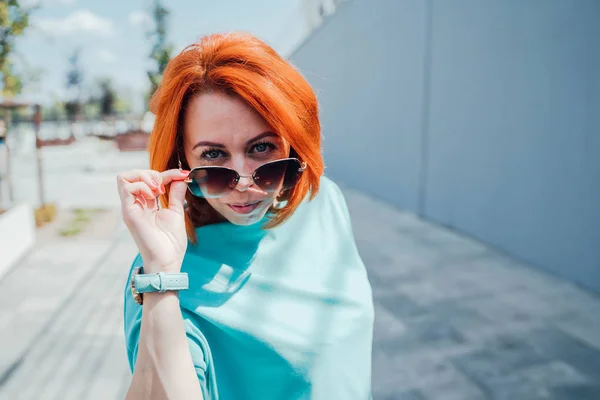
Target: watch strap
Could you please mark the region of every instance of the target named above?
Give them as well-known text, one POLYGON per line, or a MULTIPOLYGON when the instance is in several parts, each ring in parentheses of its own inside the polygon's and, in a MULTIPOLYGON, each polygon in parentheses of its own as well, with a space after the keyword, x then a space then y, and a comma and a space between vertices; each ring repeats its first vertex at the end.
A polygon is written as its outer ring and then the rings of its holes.
POLYGON ((137 274, 133 276, 135 289, 136 293, 160 292, 185 290, 189 288, 188 273, 170 273, 161 272, 154 274, 137 274))

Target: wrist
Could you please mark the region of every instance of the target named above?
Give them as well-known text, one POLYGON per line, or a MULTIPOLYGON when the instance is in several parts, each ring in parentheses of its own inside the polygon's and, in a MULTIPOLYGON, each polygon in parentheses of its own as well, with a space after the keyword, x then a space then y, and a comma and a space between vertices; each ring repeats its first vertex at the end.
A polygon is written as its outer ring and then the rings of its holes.
POLYGON ((174 301, 179 301, 178 291, 168 291, 164 292, 152 292, 144 293, 144 304, 151 303, 157 303, 163 300, 174 301))
POLYGON ((143 274, 154 274, 162 272, 167 273, 181 273, 181 263, 169 263, 151 262, 143 265, 143 274))
POLYGON ((156 293, 163 294, 167 292, 175 292, 188 289, 189 285, 188 274, 179 272, 179 273, 162 272, 148 274, 143 267, 137 267, 133 269, 131 276, 131 289, 133 298, 135 302, 141 305, 144 303, 144 295, 150 293, 156 293))

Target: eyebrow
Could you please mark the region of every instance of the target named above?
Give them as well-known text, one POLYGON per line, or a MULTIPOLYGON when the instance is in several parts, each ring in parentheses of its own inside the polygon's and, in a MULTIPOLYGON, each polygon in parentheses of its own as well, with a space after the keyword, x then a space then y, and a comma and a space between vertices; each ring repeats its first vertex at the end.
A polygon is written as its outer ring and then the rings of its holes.
MULTIPOLYGON (((225 148, 226 146, 220 143, 213 142, 207 141, 200 141, 193 146, 192 150, 194 150, 198 147, 205 146, 210 147, 221 148, 225 148)), ((268 137, 277 137, 278 135, 273 132, 269 131, 260 134, 248 141, 247 144, 249 144, 258 140, 268 137)))

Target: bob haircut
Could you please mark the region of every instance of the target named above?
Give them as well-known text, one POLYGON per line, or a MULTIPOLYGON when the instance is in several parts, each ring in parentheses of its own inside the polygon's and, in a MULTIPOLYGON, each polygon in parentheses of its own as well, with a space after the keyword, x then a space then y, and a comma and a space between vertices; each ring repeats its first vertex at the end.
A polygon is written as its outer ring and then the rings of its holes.
MULTIPOLYGON (((187 47, 169 62, 164 72, 162 82, 150 100, 150 109, 156 116, 154 127, 150 136, 148 149, 151 169, 161 171, 177 168, 180 157, 183 169, 190 169, 183 151, 183 130, 186 106, 191 98, 206 92, 220 92, 240 98, 260 114, 275 132, 290 144, 290 157, 297 157, 306 163, 307 167, 297 185, 278 199, 287 201, 284 207, 269 209, 274 216, 264 227, 273 228, 288 219, 310 191, 310 201, 317 195, 324 166, 321 150, 321 131, 318 116, 318 103, 314 92, 307 80, 290 64, 265 43, 250 34, 236 33, 210 35, 187 47)), ((195 228, 211 223, 216 213, 205 199, 193 196, 188 190, 186 194, 187 209, 185 220, 188 238, 193 244, 197 241, 195 228)), ((168 206, 168 187, 167 192, 159 199, 164 207, 168 206)))

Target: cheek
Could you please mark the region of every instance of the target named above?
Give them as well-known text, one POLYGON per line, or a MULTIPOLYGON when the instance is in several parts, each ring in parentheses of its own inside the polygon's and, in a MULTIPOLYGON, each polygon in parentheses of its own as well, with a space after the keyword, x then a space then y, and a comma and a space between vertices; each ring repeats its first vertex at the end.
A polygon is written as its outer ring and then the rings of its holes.
POLYGON ((222 209, 223 205, 220 203, 219 199, 209 198, 210 199, 206 199, 206 200, 211 207, 216 210, 218 210, 222 209))

